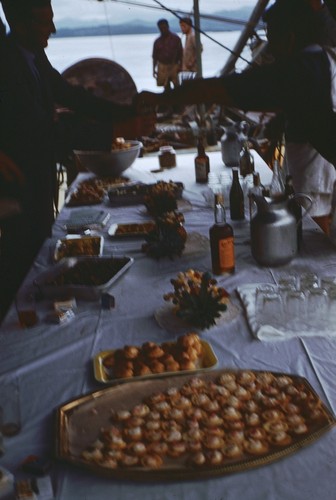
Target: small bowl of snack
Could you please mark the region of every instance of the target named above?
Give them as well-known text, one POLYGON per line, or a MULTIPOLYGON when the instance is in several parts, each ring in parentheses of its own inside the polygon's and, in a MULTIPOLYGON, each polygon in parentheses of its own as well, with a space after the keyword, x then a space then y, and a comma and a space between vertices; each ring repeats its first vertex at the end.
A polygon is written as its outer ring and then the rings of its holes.
POLYGON ((139 141, 131 140, 126 140, 118 137, 113 143, 110 151, 77 150, 73 150, 81 166, 91 172, 98 176, 118 176, 132 165, 139 155, 143 144, 139 141))

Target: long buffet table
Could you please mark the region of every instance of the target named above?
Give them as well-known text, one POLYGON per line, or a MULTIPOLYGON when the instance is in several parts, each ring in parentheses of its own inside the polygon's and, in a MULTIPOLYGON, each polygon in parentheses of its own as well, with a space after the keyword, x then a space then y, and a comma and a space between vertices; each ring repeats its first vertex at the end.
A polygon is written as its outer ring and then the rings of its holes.
MULTIPOLYGON (((0 385, 15 378, 19 387, 22 430, 16 437, 4 438, 5 452, 0 461, 1 465, 20 477, 20 463, 30 454, 53 458, 57 431, 55 427, 55 411, 61 404, 103 387, 93 376, 93 358, 100 351, 121 347, 126 344, 140 345, 146 341, 163 342, 176 339, 176 335, 160 327, 154 317, 155 311, 163 305, 163 294, 173 290, 170 281, 178 272, 190 269, 210 270, 210 250, 194 247, 180 258, 155 260, 141 252, 141 241, 116 240, 109 237, 107 231, 110 223, 139 222, 148 219, 143 206, 113 208, 105 201, 102 207, 110 212, 110 221, 101 233, 105 237, 104 255, 126 253, 134 258, 134 263, 124 276, 110 289, 115 299, 115 309, 103 310, 99 301, 77 301, 76 317, 68 323, 61 325, 48 324, 44 318, 51 304, 44 300, 37 304, 40 321, 35 327, 26 330, 19 327, 15 306, 11 308, 0 329, 0 385)), ((283 459, 255 469, 220 477, 191 481, 142 483, 115 480, 97 475, 65 463, 53 461, 51 472, 56 498, 64 500, 85 499, 161 499, 225 500, 317 499, 331 500, 335 498, 336 452, 336 431, 332 429, 314 443, 283 459)), ((329 409, 336 414, 336 338, 329 336, 295 337, 280 341, 259 341, 252 336, 242 307, 235 293, 238 285, 273 282, 270 269, 258 266, 251 256, 249 240, 249 222, 233 223, 235 235, 236 269, 234 275, 219 277, 218 281, 230 294, 240 313, 232 320, 201 332, 200 336, 211 344, 218 359, 218 368, 265 370, 299 375, 306 378, 329 409)), ((207 237, 214 213, 202 194, 205 187, 195 184, 194 177, 193 153, 177 155, 177 168, 153 173, 158 167, 157 156, 140 158, 124 174, 131 179, 152 182, 159 179, 180 181, 185 184, 184 199, 188 200, 184 207, 185 226, 188 233, 198 233, 207 237)), ((298 256, 282 269, 288 272, 301 266, 319 273, 336 274, 336 251, 325 235, 307 218, 304 223, 303 245, 298 256)), ((23 287, 29 286, 37 275, 52 265, 52 257, 56 240, 65 234, 63 226, 73 208, 64 207, 55 223, 52 238, 45 243, 23 287)), ((260 172, 264 185, 270 182, 271 172, 255 153, 256 170, 260 172)), ((212 171, 222 172, 224 168, 219 152, 209 153, 212 171)), ((76 182, 86 179, 90 174, 80 174, 76 182)))

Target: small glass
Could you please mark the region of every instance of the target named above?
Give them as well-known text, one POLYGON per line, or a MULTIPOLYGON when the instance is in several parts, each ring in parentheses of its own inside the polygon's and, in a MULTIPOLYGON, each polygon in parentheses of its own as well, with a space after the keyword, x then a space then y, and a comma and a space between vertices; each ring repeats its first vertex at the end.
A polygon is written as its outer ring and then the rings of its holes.
POLYGON ((255 295, 255 308, 257 312, 262 309, 264 296, 271 293, 274 293, 276 288, 274 285, 268 284, 261 284, 256 288, 255 295))
POLYGON ((329 276, 322 276, 320 280, 320 286, 328 291, 328 290, 332 288, 336 288, 336 276, 330 275, 332 276, 327 275, 329 276))
POLYGON ((301 274, 299 278, 300 289, 304 292, 313 288, 319 288, 320 284, 318 275, 314 273, 310 272, 306 272, 306 273, 301 274))
POLYGON ((302 291, 296 290, 291 290, 286 294, 285 305, 285 315, 287 319, 287 324, 288 328, 294 331, 300 331, 302 328, 302 324, 306 314, 306 299, 305 295, 302 291))
POLYGON ((284 287, 292 289, 293 290, 297 290, 298 280, 296 275, 291 275, 289 276, 282 276, 278 278, 278 285, 280 288, 284 287))
POLYGON ((326 325, 327 321, 328 307, 329 302, 328 298, 328 294, 326 290, 321 288, 311 288, 307 293, 307 317, 309 324, 314 329, 324 329, 326 325))
POLYGON ((283 304, 282 299, 279 293, 273 292, 275 293, 269 293, 264 295, 263 302, 263 306, 262 319, 261 323, 277 327, 283 325, 283 304))
POLYGON ((1 431, 3 436, 8 437, 14 436, 20 432, 21 428, 20 402, 18 382, 16 380, 9 382, 0 382, 0 406, 2 410, 2 414, 1 431))

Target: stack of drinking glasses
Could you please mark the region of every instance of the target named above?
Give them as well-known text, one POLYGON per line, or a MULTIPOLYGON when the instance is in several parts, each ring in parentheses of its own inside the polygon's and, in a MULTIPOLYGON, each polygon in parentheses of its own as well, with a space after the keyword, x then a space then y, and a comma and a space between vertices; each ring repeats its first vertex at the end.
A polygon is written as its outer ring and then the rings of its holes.
POLYGON ((288 275, 280 275, 277 281, 277 285, 267 284, 262 284, 257 287, 255 299, 256 318, 258 325, 269 325, 281 331, 304 332, 329 331, 335 329, 336 313, 336 276, 320 276, 312 272, 304 272, 304 273, 288 275))

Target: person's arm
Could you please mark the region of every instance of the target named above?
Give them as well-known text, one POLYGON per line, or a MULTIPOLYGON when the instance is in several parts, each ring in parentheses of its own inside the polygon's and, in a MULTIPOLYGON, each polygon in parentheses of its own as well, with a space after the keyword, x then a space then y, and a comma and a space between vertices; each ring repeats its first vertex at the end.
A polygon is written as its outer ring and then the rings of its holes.
POLYGON ((220 78, 210 78, 206 79, 198 79, 185 82, 184 84, 172 90, 166 91, 162 93, 156 93, 145 91, 138 94, 135 99, 135 103, 140 110, 147 106, 170 105, 200 104, 206 102, 228 105, 234 105, 230 96, 227 92, 220 78))

